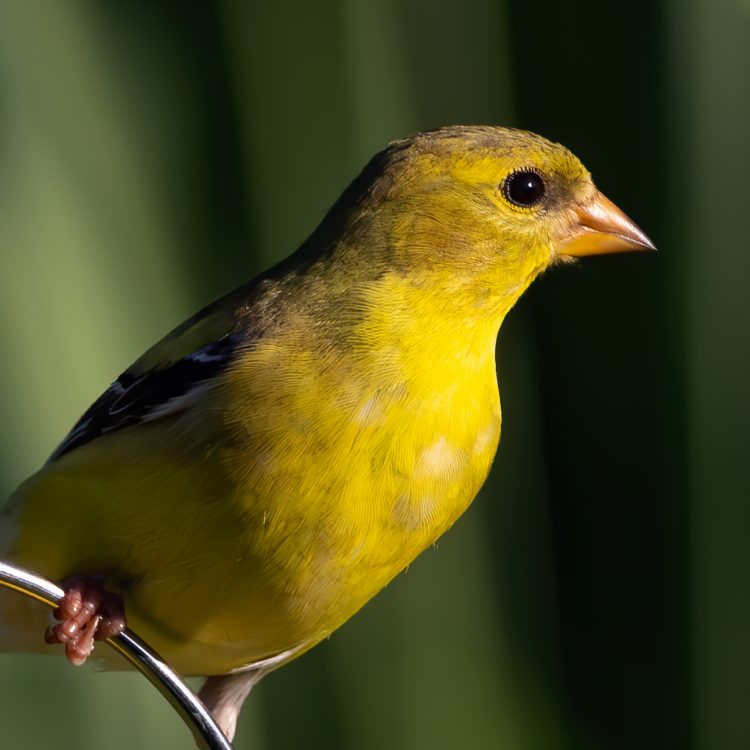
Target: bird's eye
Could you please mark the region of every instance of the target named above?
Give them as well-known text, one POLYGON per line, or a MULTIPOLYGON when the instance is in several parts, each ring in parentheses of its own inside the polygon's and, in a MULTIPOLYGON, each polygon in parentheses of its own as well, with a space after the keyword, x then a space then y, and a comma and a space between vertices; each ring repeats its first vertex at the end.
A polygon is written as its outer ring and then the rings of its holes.
POLYGON ((513 204, 522 207, 530 207, 538 203, 544 198, 546 191, 544 180, 536 171, 526 170, 520 170, 509 175, 502 184, 502 192, 506 199, 513 204))

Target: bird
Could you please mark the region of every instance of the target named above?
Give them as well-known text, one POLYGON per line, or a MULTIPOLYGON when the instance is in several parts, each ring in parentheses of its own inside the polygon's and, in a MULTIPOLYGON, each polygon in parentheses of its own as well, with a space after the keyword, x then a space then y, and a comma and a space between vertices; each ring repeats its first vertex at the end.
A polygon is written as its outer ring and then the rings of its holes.
MULTIPOLYGON (((36 603, 0 591, 0 651, 51 652, 50 642, 62 642, 71 663, 85 662, 96 640, 120 632, 126 621, 180 673, 207 677, 199 695, 231 741, 242 704, 256 681, 327 638, 456 522, 483 485, 496 453, 502 422, 494 349, 502 321, 533 280, 550 267, 591 255, 654 248, 642 230, 596 188, 586 167, 565 147, 528 131, 492 126, 449 126, 394 141, 370 160, 299 248, 286 259, 194 315, 155 344, 109 386, 77 422, 40 470, 20 485, 0 510, 0 558, 63 583, 66 594, 51 627, 36 603)), ((96 653, 104 668, 123 668, 113 655, 96 653)))

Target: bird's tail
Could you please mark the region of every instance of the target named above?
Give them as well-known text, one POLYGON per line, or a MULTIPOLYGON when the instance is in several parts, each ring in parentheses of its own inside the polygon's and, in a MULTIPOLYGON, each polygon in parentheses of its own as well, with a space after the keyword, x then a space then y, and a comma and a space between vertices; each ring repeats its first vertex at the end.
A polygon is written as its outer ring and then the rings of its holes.
MULTIPOLYGON (((51 653, 50 647, 44 643, 43 635, 50 618, 51 611, 48 607, 17 592, 0 586, 0 652, 51 653)), ((17 512, 19 505, 16 497, 11 497, 0 510, 0 560, 14 565, 13 552, 18 531, 17 512)))
POLYGON ((18 593, 5 588, 0 588, 0 652, 47 653, 52 653, 52 649, 44 641, 43 635, 49 622, 50 610, 44 605, 18 593))

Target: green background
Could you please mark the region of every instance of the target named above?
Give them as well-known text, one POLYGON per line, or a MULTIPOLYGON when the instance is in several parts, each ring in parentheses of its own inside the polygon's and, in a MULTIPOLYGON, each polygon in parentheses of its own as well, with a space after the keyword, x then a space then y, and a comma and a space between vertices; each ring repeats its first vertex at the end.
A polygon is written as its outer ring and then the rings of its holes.
MULTIPOLYGON (((570 147, 592 171, 599 186, 653 237, 660 253, 593 259, 546 274, 523 299, 503 327, 498 348, 505 419, 502 446, 486 489, 458 525, 334 637, 259 685, 241 716, 236 747, 363 749, 482 748, 600 750, 685 748, 702 750, 750 748, 750 491, 748 479, 750 268, 750 4, 749 0, 507 1, 370 0, 184 3, 5 0, 0 5, 0 495, 5 496, 41 463, 88 404, 153 341, 199 307, 293 250, 371 154, 395 137, 445 123, 504 123, 533 129, 570 147)), ((0 659, 0 745, 3 749, 190 748, 191 738, 164 701, 138 676, 73 670, 60 658, 3 655, 0 659)))

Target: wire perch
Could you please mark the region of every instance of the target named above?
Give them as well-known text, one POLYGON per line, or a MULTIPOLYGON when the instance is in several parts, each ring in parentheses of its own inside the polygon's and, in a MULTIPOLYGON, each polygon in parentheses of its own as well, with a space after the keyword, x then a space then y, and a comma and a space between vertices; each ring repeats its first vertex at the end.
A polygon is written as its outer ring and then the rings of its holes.
MULTIPOLYGON (((121 633, 104 641, 122 655, 153 685, 170 704, 193 733, 196 743, 201 750, 232 750, 232 746, 201 702, 174 671, 143 640, 127 628, 121 633)), ((33 573, 0 561, 0 585, 28 596, 52 608, 56 608, 65 593, 55 584, 33 573)))

